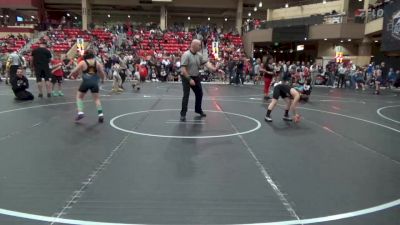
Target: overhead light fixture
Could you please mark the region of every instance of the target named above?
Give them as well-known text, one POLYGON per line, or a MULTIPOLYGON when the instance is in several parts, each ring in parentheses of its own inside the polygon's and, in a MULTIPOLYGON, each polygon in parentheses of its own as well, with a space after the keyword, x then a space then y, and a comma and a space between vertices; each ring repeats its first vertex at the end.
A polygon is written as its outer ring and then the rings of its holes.
POLYGON ((9 18, 9 15, 6 15, 7 18, 9 18))
POLYGON ((257 10, 257 7, 254 7, 254 12, 258 11, 257 10))
POLYGON ((357 0, 360 2, 362 2, 362 0, 357 0))
POLYGON ((343 43, 343 40, 339 41, 342 43, 343 43))
POLYGON ((251 17, 251 12, 250 13, 249 11, 248 16, 251 17))
POLYGON ((285 8, 288 8, 289 6, 289 4, 287 2, 285 5, 285 8))
POLYGON ((247 22, 251 21, 249 20, 251 19, 247 19, 247 22))
POLYGON ((32 15, 31 18, 34 19, 36 17, 32 15))
POLYGON ((75 20, 79 19, 75 16, 75 18, 74 16, 75 20))
POLYGON ((283 53, 283 50, 281 50, 280 53, 283 53))
POLYGON ((261 8, 263 5, 261 1, 260 0, 259 7, 261 8))
POLYGON ((274 50, 274 53, 276 53, 276 50, 274 50))
POLYGON ((376 40, 373 42, 377 43, 380 41, 376 40))
POLYGON ((260 52, 264 51, 262 50, 264 49, 260 49, 260 52))
POLYGON ((229 19, 225 18, 225 22, 226 21, 229 19))
POLYGON ((208 21, 210 21, 210 17, 208 17, 208 21))
POLYGON ((348 42, 351 42, 351 39, 348 39, 348 42))
POLYGON ((305 37, 304 40, 307 40, 307 37, 305 37))
POLYGON ((0 18, 3 18, 3 15, 0 15, 0 18))
POLYGON ((327 3, 326 0, 322 0, 324 1, 321 3, 326 4, 327 3))
POLYGON ((70 17, 70 15, 71 14, 67 13, 67 17, 70 17))
POLYGON ((129 18, 132 16, 128 15, 128 19, 129 18))
POLYGON ((109 18, 112 16, 109 14, 106 16, 109 18))
POLYGON ((327 41, 329 39, 325 38, 324 41, 327 41))
POLYGON ((188 20, 191 20, 191 17, 189 15, 188 20))

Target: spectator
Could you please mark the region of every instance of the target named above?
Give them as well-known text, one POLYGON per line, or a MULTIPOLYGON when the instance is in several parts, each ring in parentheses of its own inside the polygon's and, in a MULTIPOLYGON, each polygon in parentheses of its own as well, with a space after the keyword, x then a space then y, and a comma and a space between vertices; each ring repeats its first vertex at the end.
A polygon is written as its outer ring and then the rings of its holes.
POLYGON ((45 81, 45 84, 47 92, 47 97, 50 98, 51 96, 51 85, 49 81, 51 77, 51 72, 49 66, 50 60, 52 56, 51 55, 50 51, 46 48, 46 44, 45 43, 41 43, 39 48, 36 48, 32 53, 33 61, 33 65, 35 70, 36 80, 38 85, 39 93, 38 97, 41 98, 43 97, 43 84, 45 81))
POLYGON ((25 89, 28 89, 29 87, 29 83, 28 79, 24 76, 22 68, 17 68, 16 75, 14 79, 11 79, 11 83, 12 89, 15 95, 15 99, 21 101, 33 100, 34 98, 34 96, 30 92, 25 89))

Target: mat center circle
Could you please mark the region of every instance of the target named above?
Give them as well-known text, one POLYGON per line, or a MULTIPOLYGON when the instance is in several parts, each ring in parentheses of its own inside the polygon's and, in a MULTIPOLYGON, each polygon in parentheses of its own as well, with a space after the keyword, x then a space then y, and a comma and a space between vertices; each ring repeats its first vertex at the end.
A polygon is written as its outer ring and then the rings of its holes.
MULTIPOLYGON (((185 123, 175 119, 169 119, 165 112, 174 112, 174 117, 179 114, 180 109, 161 109, 157 110, 147 110, 127 113, 115 117, 110 120, 110 125, 116 129, 128 133, 139 135, 152 137, 167 138, 194 139, 215 138, 219 138, 235 136, 251 133, 257 130, 261 127, 261 123, 257 119, 244 115, 230 112, 209 110, 203 110, 209 115, 205 118, 201 118, 194 116, 195 120, 187 120, 185 123), (142 120, 152 119, 152 121, 157 120, 158 123, 156 127, 148 127, 147 130, 143 131, 139 128, 135 128, 137 121, 122 123, 117 121, 132 115, 139 116, 141 113, 148 117, 152 115, 149 113, 160 113, 159 117, 145 118, 142 120), (245 130, 241 130, 242 127, 234 126, 237 121, 243 122, 249 120, 252 126, 249 126, 249 122, 245 122, 245 130), (159 130, 167 130, 166 134, 157 134, 152 131, 156 129, 159 130), (131 128, 122 127, 122 125, 131 124, 131 128), (220 125, 225 123, 225 126, 220 125)), ((189 110, 189 112, 193 112, 193 110, 189 110)))

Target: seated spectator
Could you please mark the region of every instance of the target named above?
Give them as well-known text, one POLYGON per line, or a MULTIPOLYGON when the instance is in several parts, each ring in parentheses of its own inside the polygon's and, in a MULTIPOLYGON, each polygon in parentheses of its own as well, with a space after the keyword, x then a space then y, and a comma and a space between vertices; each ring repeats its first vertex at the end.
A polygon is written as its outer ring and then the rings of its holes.
POLYGON ((34 96, 30 92, 25 89, 28 89, 29 88, 29 84, 28 79, 24 76, 23 71, 20 67, 19 69, 17 69, 16 77, 12 79, 11 80, 12 89, 16 97, 14 98, 17 100, 22 101, 33 100, 34 98, 34 96))

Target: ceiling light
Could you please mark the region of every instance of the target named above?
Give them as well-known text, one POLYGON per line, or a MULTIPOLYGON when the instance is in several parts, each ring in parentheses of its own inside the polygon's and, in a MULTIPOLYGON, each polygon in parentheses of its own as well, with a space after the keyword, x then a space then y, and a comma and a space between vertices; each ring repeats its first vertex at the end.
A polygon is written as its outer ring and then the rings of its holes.
POLYGON ((67 13, 67 16, 70 17, 70 15, 71 14, 67 13))
POLYGON ((289 4, 287 2, 285 5, 285 8, 288 8, 289 6, 289 4))
POLYGON ((276 53, 276 50, 274 50, 274 53, 276 53))
POLYGON ((307 40, 307 37, 305 37, 304 40, 307 40))
POLYGON ((225 18, 225 22, 226 21, 229 19, 225 18))
POLYGON ((261 1, 260 0, 259 7, 261 8, 263 5, 261 1))
POLYGON ((36 17, 32 15, 31 18, 34 19, 36 17))
POLYGON ((343 40, 339 41, 342 43, 343 43, 343 40))
POLYGON ((132 16, 128 15, 128 19, 129 18, 132 16))
POLYGON ((108 16, 108 18, 112 17, 109 15, 111 14, 106 15, 108 16))
POLYGON ((258 11, 257 10, 257 7, 254 7, 254 12, 258 11))
POLYGON ((329 39, 325 38, 324 41, 327 41, 329 39))
POLYGON ((248 16, 251 17, 251 12, 250 13, 249 11, 248 16))
POLYGON ((208 21, 210 21, 210 17, 208 17, 208 21))
POLYGON ((324 1, 321 3, 326 4, 327 3, 326 0, 322 0, 324 1))
POLYGON ((74 16, 75 20, 79 19, 75 16, 75 18, 74 16))
POLYGON ((9 18, 9 15, 6 15, 7 18, 9 18))
POLYGON ((378 43, 380 41, 376 40, 375 39, 375 43, 378 43))
POLYGON ((351 42, 351 39, 348 39, 348 42, 351 42))
POLYGON ((191 20, 191 17, 189 15, 188 20, 191 20))

